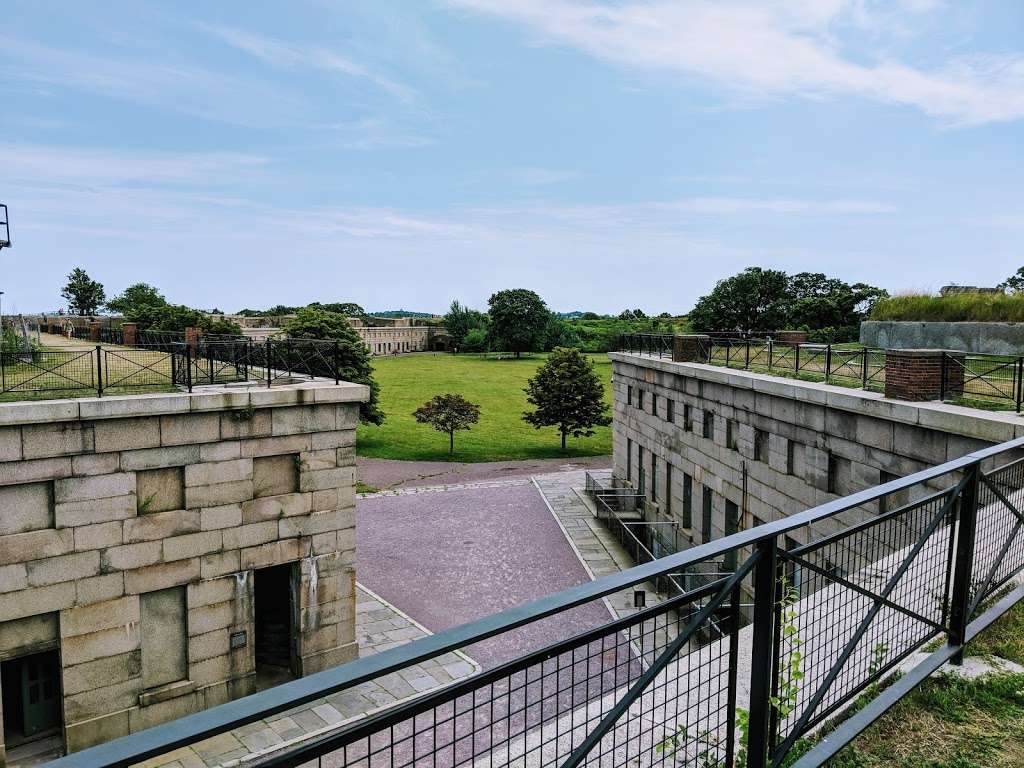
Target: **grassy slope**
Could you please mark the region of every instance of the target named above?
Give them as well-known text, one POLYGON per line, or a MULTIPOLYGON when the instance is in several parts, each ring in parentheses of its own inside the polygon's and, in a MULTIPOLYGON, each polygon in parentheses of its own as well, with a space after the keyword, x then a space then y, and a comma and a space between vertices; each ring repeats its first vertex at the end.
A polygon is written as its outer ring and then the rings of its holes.
MULTIPOLYGON (((523 388, 545 357, 541 355, 504 360, 462 355, 411 355, 402 357, 374 359, 375 375, 381 386, 381 403, 388 419, 382 427, 361 425, 358 434, 358 453, 363 456, 410 460, 451 460, 471 462, 578 456, 605 455, 611 453, 611 431, 609 427, 598 428, 592 438, 569 439, 566 453, 560 451, 558 431, 554 428, 535 429, 522 420, 522 413, 529 408, 523 388), (449 458, 447 435, 414 421, 411 412, 434 395, 447 392, 459 393, 481 406, 481 420, 471 431, 456 432, 455 454, 449 458)), ((605 386, 607 404, 611 402, 610 379, 612 366, 605 355, 592 355, 597 371, 605 386)))
MULTIPOLYGON (((831 763, 832 768, 978 768, 1024 766, 1024 675, 1005 675, 970 682, 944 678, 933 678, 926 681, 863 734, 831 763)), ((1024 604, 1019 604, 971 643, 969 655, 994 655, 1024 664, 1024 604)))
POLYGON ((896 296, 877 302, 872 311, 870 319, 896 321, 936 321, 1019 322, 1024 321, 1024 294, 1005 295, 1001 294, 965 294, 940 297, 941 296, 907 294, 896 296))

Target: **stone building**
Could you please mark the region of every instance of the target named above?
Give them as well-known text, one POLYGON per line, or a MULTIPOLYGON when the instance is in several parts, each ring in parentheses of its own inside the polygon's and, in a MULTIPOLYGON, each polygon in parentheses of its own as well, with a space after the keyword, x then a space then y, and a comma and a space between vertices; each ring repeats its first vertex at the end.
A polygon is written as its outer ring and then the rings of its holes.
POLYGON ((354 582, 355 578, 354 451, 358 404, 368 396, 362 385, 310 383, 272 388, 0 404, 0 682, 3 717, 3 747, 13 762, 19 750, 79 749, 242 696, 290 677, 308 674, 354 658, 354 582))
MULTIPOLYGON (((981 447, 1024 435, 1024 425, 1014 413, 992 412, 934 402, 902 402, 877 393, 689 362, 681 362, 628 353, 612 353, 614 412, 613 441, 614 476, 621 483, 645 493, 647 519, 677 524, 682 549, 794 514, 827 501, 957 458, 981 447)), ((875 502, 871 509, 851 510, 827 521, 835 528, 856 523, 880 510, 875 502)), ((809 534, 826 535, 834 530, 795 531, 796 544, 806 543, 809 534)), ((886 497, 881 506, 906 503, 907 499, 886 497)))

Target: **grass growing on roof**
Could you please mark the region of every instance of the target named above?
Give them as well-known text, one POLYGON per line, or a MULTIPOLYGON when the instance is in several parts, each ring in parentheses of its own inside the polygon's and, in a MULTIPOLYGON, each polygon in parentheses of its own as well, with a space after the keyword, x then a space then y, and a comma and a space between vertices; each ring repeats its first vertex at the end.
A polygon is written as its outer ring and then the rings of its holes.
POLYGON ((963 322, 1024 322, 1024 294, 994 294, 969 293, 946 296, 938 296, 923 294, 904 294, 880 300, 873 307, 870 319, 882 321, 963 322))
MULTIPOLYGON (((388 416, 383 426, 359 425, 357 448, 359 455, 375 458, 474 462, 605 455, 611 453, 611 427, 599 427, 592 438, 569 439, 565 453, 560 450, 558 430, 554 427, 537 430, 522 420, 522 413, 530 409, 524 391, 527 381, 547 357, 540 354, 525 356, 521 359, 497 359, 475 355, 420 354, 397 357, 373 359, 374 374, 381 387, 381 406, 388 416), (470 430, 459 433, 454 455, 449 456, 447 436, 415 421, 411 412, 435 395, 447 392, 458 393, 481 406, 481 421, 470 430)), ((604 354, 590 356, 605 387, 605 403, 611 404, 611 363, 604 354)))

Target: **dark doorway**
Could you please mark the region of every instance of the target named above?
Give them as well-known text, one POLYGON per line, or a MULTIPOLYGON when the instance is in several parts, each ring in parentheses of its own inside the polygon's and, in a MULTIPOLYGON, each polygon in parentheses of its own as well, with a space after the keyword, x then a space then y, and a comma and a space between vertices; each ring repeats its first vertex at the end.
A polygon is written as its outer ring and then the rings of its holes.
POLYGON ((0 683, 3 693, 3 721, 5 745, 9 748, 26 742, 45 738, 58 732, 61 724, 60 668, 57 650, 51 650, 4 661, 0 667, 0 683))
POLYGON ((255 609, 255 658, 257 678, 257 687, 261 690, 291 679, 297 675, 295 632, 294 564, 284 564, 255 571, 254 597, 255 609))

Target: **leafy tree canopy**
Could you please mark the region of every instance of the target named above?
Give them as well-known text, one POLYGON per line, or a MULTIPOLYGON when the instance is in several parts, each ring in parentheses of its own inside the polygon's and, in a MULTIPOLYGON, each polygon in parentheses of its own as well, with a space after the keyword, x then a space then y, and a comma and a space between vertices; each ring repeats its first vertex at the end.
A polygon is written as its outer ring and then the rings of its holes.
POLYGON ((167 305, 167 301, 156 287, 146 283, 141 282, 129 286, 119 295, 107 302, 108 309, 126 316, 133 314, 136 310, 148 307, 158 307, 167 305))
POLYGON ((857 338, 859 323, 866 317, 877 300, 888 295, 884 290, 862 283, 849 284, 821 273, 799 273, 790 276, 781 271, 750 267, 738 274, 720 281, 709 294, 700 298, 688 318, 695 331, 729 331, 736 330, 764 333, 787 328, 808 330, 815 341, 843 341, 857 338))
POLYGON ((72 313, 82 315, 91 315, 96 313, 104 304, 106 297, 105 291, 102 284, 90 278, 84 270, 76 267, 67 277, 67 282, 61 292, 61 296, 68 302, 69 309, 72 313))
POLYGON ((329 340, 339 342, 338 356, 340 377, 344 380, 367 385, 370 389, 370 402, 360 404, 360 419, 365 423, 380 425, 384 422, 385 415, 379 406, 379 386, 373 376, 369 350, 343 315, 311 307, 298 309, 295 318, 284 325, 284 330, 290 338, 329 340))
POLYGON ((1016 272, 1001 283, 997 287, 1001 288, 1012 293, 1019 293, 1024 291, 1024 267, 1020 267, 1016 272))
POLYGON ((480 413, 480 406, 467 400, 460 394, 449 393, 435 396, 411 413, 417 422, 428 424, 438 431, 449 434, 449 454, 454 453, 454 433, 458 430, 468 430, 479 421, 480 413))
POLYGON ((561 436, 561 447, 565 451, 567 434, 573 437, 593 436, 595 426, 605 426, 611 423, 607 405, 603 401, 603 387, 591 361, 578 350, 566 348, 556 348, 528 382, 526 392, 528 402, 536 408, 523 414, 523 419, 538 429, 545 426, 556 426, 561 436))
POLYGON ((326 303, 314 302, 307 306, 347 316, 360 317, 366 315, 365 310, 359 304, 351 302, 344 302, 326 303))
POLYGON ((482 330, 486 331, 488 323, 488 317, 485 313, 466 307, 456 300, 451 303, 448 313, 443 318, 444 327, 451 338, 454 346, 460 349, 464 348, 466 337, 472 330, 482 330))
POLYGON ((511 289, 496 292, 488 299, 490 320, 489 335, 491 349, 514 352, 517 358, 525 351, 532 351, 542 348, 548 327, 550 312, 544 302, 535 292, 525 289, 511 289))

